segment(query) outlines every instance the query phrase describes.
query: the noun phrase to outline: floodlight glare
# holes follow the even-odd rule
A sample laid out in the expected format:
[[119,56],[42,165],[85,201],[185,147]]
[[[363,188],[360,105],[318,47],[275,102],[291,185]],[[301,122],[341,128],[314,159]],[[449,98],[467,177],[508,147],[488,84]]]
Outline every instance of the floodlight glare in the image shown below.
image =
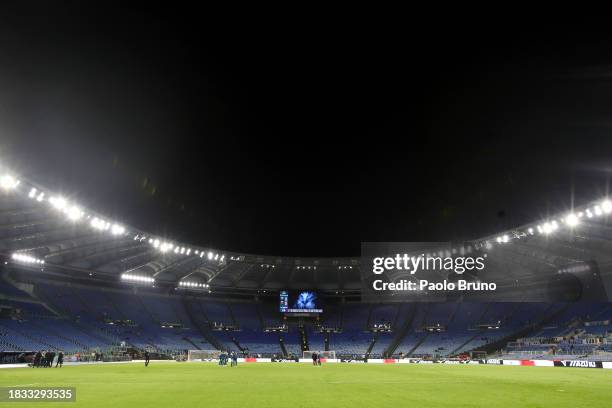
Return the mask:
[[566,224],[571,227],[578,225],[579,221],[579,219],[575,214],[571,213],[565,218],[565,220]]
[[7,190],[11,190],[15,188],[19,185],[20,181],[14,178],[13,176],[6,174],[0,178],[0,185],[3,189]]
[[75,221],[79,220],[84,214],[82,210],[78,207],[76,206],[72,206],[66,213],[69,219]]
[[547,222],[543,224],[542,229],[543,233],[545,234],[549,234],[553,232],[555,228],[554,227],[551,222]]
[[600,216],[602,214],[602,210],[600,206],[598,205],[597,204],[594,208],[594,211],[597,216]]
[[50,197],[49,201],[53,207],[59,210],[63,210],[65,209],[67,205],[67,201],[62,197],[60,196],[56,196],[58,197]]
[[125,233],[125,229],[123,226],[116,224],[114,224],[111,229],[111,233],[114,235],[120,235],[124,233]]

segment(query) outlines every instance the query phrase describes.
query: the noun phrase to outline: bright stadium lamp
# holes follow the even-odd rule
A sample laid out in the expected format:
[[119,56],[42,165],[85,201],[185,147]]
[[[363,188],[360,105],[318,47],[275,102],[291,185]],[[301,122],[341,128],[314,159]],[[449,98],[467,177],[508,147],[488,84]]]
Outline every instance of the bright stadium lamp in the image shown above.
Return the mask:
[[80,219],[84,214],[84,213],[80,208],[76,206],[72,206],[66,213],[69,219],[73,221],[76,221]]
[[53,207],[59,210],[63,210],[67,207],[67,202],[64,198],[60,196],[55,196],[57,197],[50,197],[49,201]]
[[566,224],[571,227],[574,227],[579,224],[579,218],[574,213],[570,213],[565,219]]
[[8,174],[6,174],[0,178],[0,185],[3,189],[7,190],[11,190],[15,188],[19,185],[20,181],[16,179],[12,176]]
[[599,205],[595,205],[594,210],[595,215],[600,216],[602,214],[602,210],[600,206]]
[[120,235],[124,233],[125,232],[125,228],[123,226],[116,224],[114,224],[111,229],[111,233],[114,235]]
[[610,200],[606,199],[601,203],[601,207],[604,213],[609,214],[611,211],[612,213],[612,203]]

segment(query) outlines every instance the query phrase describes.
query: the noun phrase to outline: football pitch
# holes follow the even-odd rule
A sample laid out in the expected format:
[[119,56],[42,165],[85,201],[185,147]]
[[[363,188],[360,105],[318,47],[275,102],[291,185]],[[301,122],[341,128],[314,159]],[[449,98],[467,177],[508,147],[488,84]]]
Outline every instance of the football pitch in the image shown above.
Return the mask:
[[270,363],[242,364],[236,368],[219,366],[213,363],[170,363],[152,362],[149,368],[137,363],[123,364],[68,366],[58,369],[41,369],[21,368],[0,370],[0,386],[42,387],[47,386],[70,386],[76,388],[76,402],[0,403],[0,406],[39,407],[49,404],[54,407],[202,407],[279,407],[288,408],[311,407],[505,407],[610,407],[612,399],[612,370],[594,369],[470,365],[417,365],[331,364],[315,367],[308,364]]

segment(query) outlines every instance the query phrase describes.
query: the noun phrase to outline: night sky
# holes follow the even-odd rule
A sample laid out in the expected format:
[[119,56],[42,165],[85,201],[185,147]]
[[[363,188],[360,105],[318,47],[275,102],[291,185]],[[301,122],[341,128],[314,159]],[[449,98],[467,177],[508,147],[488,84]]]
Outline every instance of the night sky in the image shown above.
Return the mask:
[[374,25],[362,20],[314,17],[305,22],[289,19],[280,24],[274,19],[242,19],[194,10],[109,9],[27,5],[17,2],[0,8],[0,161],[25,177],[63,193],[83,205],[144,230],[188,243],[251,253],[299,256],[358,256],[361,241],[460,241],[511,228],[604,196],[612,166],[612,41],[598,33],[495,31],[442,24],[425,30],[406,21]]

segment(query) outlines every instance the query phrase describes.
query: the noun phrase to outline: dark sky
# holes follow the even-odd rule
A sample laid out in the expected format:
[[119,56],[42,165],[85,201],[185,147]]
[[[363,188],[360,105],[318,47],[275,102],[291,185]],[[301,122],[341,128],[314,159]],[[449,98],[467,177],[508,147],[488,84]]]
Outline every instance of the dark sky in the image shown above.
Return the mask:
[[30,179],[69,195],[74,200],[139,228],[193,244],[254,253],[308,256],[358,256],[360,241],[421,241],[470,239],[525,223],[604,195],[612,165],[612,41],[598,33],[531,32],[439,23],[423,29],[411,21],[357,20],[314,16],[302,22],[289,17],[280,25],[274,17],[243,19],[196,10],[87,8],[14,2],[3,6],[0,15],[0,160]]

